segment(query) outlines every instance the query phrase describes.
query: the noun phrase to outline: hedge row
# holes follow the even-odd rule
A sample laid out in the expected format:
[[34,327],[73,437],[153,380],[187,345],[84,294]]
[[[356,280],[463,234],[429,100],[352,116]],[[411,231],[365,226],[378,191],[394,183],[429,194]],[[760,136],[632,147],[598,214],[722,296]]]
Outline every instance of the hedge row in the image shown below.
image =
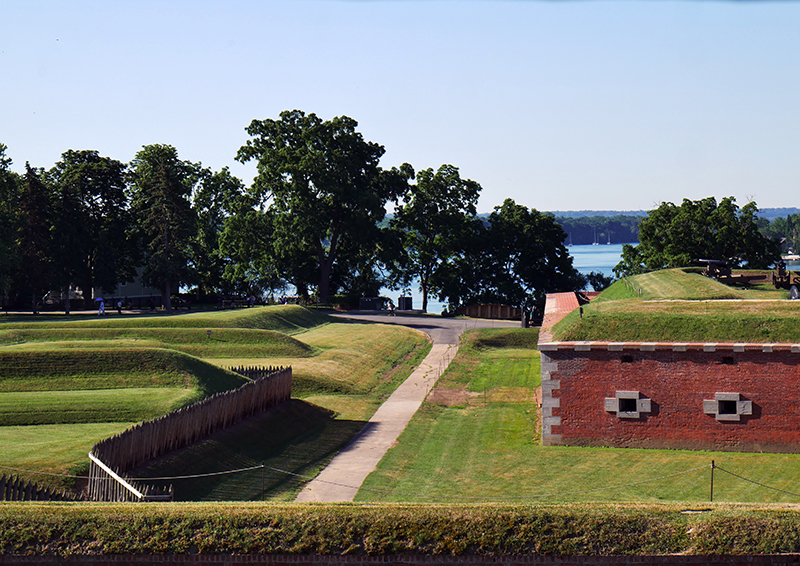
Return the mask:
[[694,514],[679,506],[648,506],[576,505],[519,507],[501,506],[435,506],[324,504],[314,505],[282,504],[137,504],[25,503],[0,506],[0,555],[200,554],[443,555],[585,555],[764,554],[795,553],[800,552],[800,512],[776,507],[764,509],[717,506]]

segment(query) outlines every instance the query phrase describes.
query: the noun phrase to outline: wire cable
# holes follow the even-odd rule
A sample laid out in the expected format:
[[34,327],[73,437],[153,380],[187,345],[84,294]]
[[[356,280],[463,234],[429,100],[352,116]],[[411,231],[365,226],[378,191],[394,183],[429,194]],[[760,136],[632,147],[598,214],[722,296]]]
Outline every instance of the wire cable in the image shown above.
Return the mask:
[[766,485],[744,477],[724,469],[714,464],[714,468],[744,481],[772,490],[794,496],[800,497],[800,494],[795,493],[785,490]]

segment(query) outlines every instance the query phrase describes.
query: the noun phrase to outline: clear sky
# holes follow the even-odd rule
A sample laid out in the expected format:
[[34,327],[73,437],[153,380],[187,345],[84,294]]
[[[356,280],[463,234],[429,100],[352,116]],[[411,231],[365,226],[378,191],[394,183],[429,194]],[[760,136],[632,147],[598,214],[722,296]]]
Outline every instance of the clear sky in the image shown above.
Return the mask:
[[181,157],[217,169],[227,166],[249,185],[255,169],[233,160],[251,119],[277,118],[282,110],[299,109],[327,119],[344,114],[356,119],[365,138],[385,146],[384,167],[410,162],[417,170],[451,163],[484,187],[478,210],[489,211],[508,197],[539,210],[650,209],[665,201],[734,195],[741,206],[752,198],[762,207],[797,207],[800,177],[800,2],[654,1],[502,1],[172,0],[80,1],[0,0],[0,143],[7,144],[14,170],[23,172],[25,163],[50,169],[66,149],[90,149],[127,163],[144,144],[174,144]]

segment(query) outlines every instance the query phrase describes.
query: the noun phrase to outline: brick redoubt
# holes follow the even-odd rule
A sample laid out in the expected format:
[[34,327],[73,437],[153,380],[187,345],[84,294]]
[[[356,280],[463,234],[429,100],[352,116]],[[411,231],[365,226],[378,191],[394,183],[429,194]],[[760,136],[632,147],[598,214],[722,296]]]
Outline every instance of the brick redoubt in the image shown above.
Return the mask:
[[[800,345],[724,344],[582,343],[540,343],[542,354],[542,436],[545,445],[567,445],[781,452],[800,452]],[[620,418],[604,401],[621,391],[628,395],[637,391],[640,399],[649,399],[649,411],[634,418]],[[747,403],[749,414],[729,416],[739,421],[704,413],[704,400],[714,403],[716,394],[739,394],[735,397],[721,395],[718,399],[737,398]],[[736,401],[723,410],[735,410]]]

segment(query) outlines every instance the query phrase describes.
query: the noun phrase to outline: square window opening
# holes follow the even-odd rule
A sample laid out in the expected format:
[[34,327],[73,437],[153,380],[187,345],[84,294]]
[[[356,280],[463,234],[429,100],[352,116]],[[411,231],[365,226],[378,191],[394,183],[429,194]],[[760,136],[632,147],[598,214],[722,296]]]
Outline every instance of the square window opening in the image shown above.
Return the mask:
[[726,365],[735,365],[735,361],[733,357],[731,356],[726,356],[722,358],[721,363],[721,364]]
[[621,358],[621,363],[633,363],[633,357],[629,355],[623,355]]
[[737,407],[737,401],[729,400],[718,400],[718,414],[723,415],[734,415],[738,414]]
[[637,399],[631,398],[619,398],[619,412],[631,413],[637,412]]

